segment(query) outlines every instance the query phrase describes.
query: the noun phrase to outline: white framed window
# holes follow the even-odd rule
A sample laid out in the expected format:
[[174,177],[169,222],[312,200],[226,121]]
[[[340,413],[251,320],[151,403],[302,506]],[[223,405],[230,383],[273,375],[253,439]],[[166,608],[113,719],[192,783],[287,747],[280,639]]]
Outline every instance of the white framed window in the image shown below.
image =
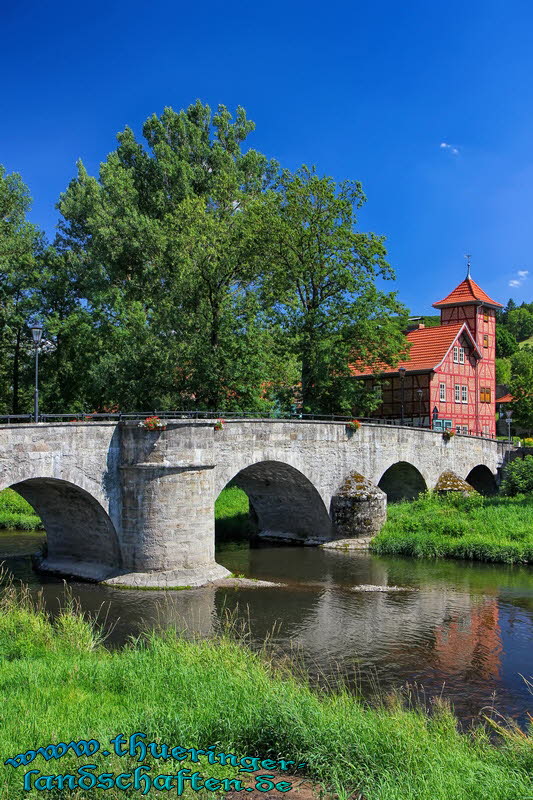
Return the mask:
[[461,402],[463,403],[467,403],[468,401],[468,389],[466,385],[462,385],[461,390]]
[[458,363],[459,359],[458,354],[459,354],[459,350],[458,346],[454,346],[453,351],[453,361],[454,363]]
[[468,435],[469,431],[468,426],[463,426],[462,429],[462,433],[466,435]]
[[441,382],[439,385],[439,395],[440,401],[445,401],[446,399],[446,384]]
[[455,384],[454,389],[454,398],[456,403],[460,403],[461,401],[461,387],[459,384]]
[[464,364],[465,362],[465,351],[464,347],[459,347],[459,362],[460,364]]

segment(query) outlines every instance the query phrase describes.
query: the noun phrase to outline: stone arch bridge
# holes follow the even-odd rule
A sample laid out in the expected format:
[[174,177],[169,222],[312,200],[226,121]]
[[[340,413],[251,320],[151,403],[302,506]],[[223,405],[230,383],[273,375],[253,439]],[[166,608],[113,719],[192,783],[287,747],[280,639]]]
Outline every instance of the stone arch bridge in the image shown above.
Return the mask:
[[509,445],[492,440],[460,435],[445,443],[440,433],[424,429],[365,424],[356,432],[347,431],[345,423],[271,420],[228,421],[222,430],[215,430],[213,421],[174,419],[164,431],[147,431],[134,422],[48,423],[0,426],[0,490],[10,486],[30,502],[42,519],[47,533],[47,555],[37,563],[40,569],[54,573],[133,586],[196,586],[229,574],[215,561],[214,502],[221,490],[232,480],[246,491],[258,517],[260,535],[316,544],[338,539],[367,536],[382,527],[387,500],[414,496],[421,490],[434,487],[442,472],[451,470],[483,492],[495,488]]

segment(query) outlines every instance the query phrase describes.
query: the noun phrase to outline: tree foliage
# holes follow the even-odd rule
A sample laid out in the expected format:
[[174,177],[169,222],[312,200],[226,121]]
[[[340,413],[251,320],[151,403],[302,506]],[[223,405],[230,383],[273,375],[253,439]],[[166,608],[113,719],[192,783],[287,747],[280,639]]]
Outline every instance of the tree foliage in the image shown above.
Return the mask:
[[76,175],[58,201],[60,218],[54,246],[46,246],[38,231],[25,220],[30,198],[19,177],[0,174],[0,325],[5,345],[0,356],[0,401],[5,409],[27,408],[31,395],[31,351],[25,348],[27,316],[39,311],[54,347],[42,356],[42,404],[48,411],[126,409],[142,411],[187,408],[223,410],[268,410],[281,414],[302,404],[305,412],[369,411],[378,399],[350,376],[350,362],[395,364],[405,343],[402,331],[406,313],[393,293],[382,290],[380,282],[395,277],[386,259],[384,237],[358,231],[356,213],[365,201],[361,185],[350,180],[339,184],[305,166],[292,174],[245,144],[255,125],[239,107],[233,117],[223,105],[214,113],[199,101],[179,113],[170,108],[145,120],[140,141],[128,126],[117,137],[117,146],[91,177],[80,160]]
[[406,312],[393,293],[386,293],[376,288],[376,278],[392,279],[395,275],[386,260],[383,237],[356,231],[356,212],[366,200],[359,182],[346,181],[338,186],[330,177],[319,177],[314,169],[304,166],[294,173],[284,170],[268,200],[263,217],[263,233],[267,246],[267,264],[262,281],[262,296],[276,324],[282,329],[301,363],[301,395],[304,412],[350,410],[362,402],[362,387],[357,381],[346,379],[350,377],[349,363],[360,360],[369,366],[384,361],[392,364],[405,343],[401,330]]
[[514,335],[510,331],[510,330],[502,325],[496,324],[496,358],[507,358],[513,355],[518,349],[518,343]]
[[18,414],[29,396],[29,391],[21,386],[28,366],[27,352],[31,349],[31,344],[28,323],[39,307],[37,295],[40,279],[37,258],[43,246],[42,234],[25,218],[32,202],[28,190],[18,173],[7,174],[4,168],[0,165],[0,338],[2,345],[0,352],[0,408],[5,412]]
[[513,421],[517,424],[531,431],[533,428],[533,348],[526,346],[513,355],[511,362],[511,370],[512,376],[509,388],[514,399],[512,403]]

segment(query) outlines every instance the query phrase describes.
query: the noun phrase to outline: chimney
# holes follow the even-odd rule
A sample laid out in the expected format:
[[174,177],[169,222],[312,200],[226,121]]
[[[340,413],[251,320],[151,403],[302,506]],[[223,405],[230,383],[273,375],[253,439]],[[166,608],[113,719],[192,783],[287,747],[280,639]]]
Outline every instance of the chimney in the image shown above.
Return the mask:
[[404,332],[406,334],[415,330],[425,329],[425,324],[420,321],[421,317],[416,317],[408,320],[408,324]]

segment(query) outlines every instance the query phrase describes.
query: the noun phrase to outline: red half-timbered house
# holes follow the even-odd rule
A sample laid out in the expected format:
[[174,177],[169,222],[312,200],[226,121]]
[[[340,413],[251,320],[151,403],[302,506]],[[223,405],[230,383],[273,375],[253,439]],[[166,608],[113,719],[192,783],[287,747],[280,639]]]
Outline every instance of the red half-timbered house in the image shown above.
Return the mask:
[[471,279],[469,270],[466,278],[446,297],[433,306],[441,311],[440,327],[425,327],[421,324],[405,333],[410,346],[409,354],[394,370],[383,364],[379,366],[379,376],[353,364],[352,371],[354,376],[365,380],[368,386],[380,385],[382,404],[374,411],[373,416],[433,427],[438,430],[453,429],[459,433],[489,436],[495,436],[495,368],[496,310],[503,306],[493,300]]

